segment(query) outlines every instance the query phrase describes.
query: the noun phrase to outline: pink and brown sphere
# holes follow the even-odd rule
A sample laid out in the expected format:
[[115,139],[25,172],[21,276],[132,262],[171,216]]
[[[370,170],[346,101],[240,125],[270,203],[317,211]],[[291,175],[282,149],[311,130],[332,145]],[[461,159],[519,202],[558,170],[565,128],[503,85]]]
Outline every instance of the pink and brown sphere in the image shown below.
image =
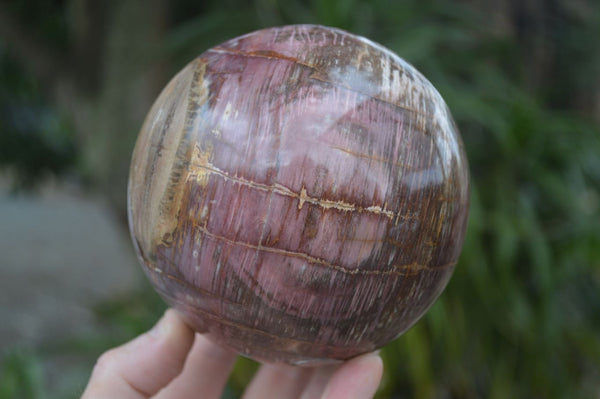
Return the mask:
[[469,197],[468,167],[460,136],[440,94],[418,71],[387,49],[368,40],[336,29],[307,25],[265,29],[226,42],[203,53],[190,63],[168,84],[148,114],[134,151],[129,184],[129,208],[130,226],[138,256],[150,281],[168,304],[179,310],[189,324],[220,344],[261,361],[314,365],[342,360],[379,348],[399,336],[418,320],[443,291],[457,262],[465,234]]

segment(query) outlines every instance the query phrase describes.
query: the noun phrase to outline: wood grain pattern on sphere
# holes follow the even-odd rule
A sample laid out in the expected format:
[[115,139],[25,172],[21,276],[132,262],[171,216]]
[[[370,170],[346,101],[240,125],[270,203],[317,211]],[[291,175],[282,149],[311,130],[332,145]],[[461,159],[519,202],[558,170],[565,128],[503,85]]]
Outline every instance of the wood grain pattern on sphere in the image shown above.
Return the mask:
[[414,324],[442,292],[456,264],[464,238],[468,208],[468,169],[462,143],[446,105],[432,85],[409,64],[375,43],[339,30],[315,26],[291,26],[258,31],[227,42],[198,56],[169,83],[148,115],[134,151],[129,186],[129,215],[136,248],[150,280],[168,303],[180,310],[189,323],[216,341],[255,359],[300,364],[313,364],[346,359],[385,345]]

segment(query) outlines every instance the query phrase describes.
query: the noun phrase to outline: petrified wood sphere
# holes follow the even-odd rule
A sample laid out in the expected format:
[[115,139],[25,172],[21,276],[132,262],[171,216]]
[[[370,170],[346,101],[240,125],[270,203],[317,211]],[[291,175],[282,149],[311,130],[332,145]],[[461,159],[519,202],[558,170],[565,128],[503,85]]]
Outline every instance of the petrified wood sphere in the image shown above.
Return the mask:
[[138,255],[153,285],[169,304],[181,312],[189,324],[222,345],[261,361],[316,364],[345,359],[383,346],[409,328],[431,306],[449,280],[462,248],[468,210],[468,168],[461,140],[442,97],[418,71],[390,51],[370,41],[339,30],[317,26],[290,26],[263,30],[234,39],[208,50],[190,63],[165,88],[146,119],[134,151],[129,186],[129,212],[131,229]]

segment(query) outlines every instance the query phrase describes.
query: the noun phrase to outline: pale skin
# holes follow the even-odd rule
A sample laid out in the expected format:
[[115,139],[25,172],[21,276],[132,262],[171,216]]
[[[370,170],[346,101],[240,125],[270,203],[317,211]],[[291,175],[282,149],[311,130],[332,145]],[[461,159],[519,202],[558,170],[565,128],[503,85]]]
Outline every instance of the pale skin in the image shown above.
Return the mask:
[[[123,345],[105,352],[97,361],[83,396],[84,399],[114,398],[130,399],[153,398],[169,399],[190,398],[220,398],[237,355],[214,344],[200,334],[194,333],[182,320],[175,310],[169,309],[153,329]],[[243,394],[243,399],[287,398],[314,399],[322,398],[333,399],[365,399],[373,397],[382,378],[383,364],[378,354],[372,353],[354,358],[339,365],[308,368],[279,365],[262,365]]]

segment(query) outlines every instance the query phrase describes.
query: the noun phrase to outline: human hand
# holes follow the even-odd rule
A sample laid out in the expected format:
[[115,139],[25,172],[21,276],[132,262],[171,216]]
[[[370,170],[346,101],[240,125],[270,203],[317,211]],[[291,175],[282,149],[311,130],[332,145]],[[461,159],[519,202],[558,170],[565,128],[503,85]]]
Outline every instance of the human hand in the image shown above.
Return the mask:
[[[119,347],[107,351],[98,359],[82,399],[116,398],[131,399],[148,398],[220,398],[237,355],[218,346],[199,334],[195,334],[181,319],[175,311],[169,309],[152,330]],[[262,365],[244,393],[243,399],[296,398],[359,399],[372,398],[379,384],[383,369],[381,358],[377,354],[371,353],[354,358],[338,366],[326,366],[314,368],[307,368],[282,365]]]

